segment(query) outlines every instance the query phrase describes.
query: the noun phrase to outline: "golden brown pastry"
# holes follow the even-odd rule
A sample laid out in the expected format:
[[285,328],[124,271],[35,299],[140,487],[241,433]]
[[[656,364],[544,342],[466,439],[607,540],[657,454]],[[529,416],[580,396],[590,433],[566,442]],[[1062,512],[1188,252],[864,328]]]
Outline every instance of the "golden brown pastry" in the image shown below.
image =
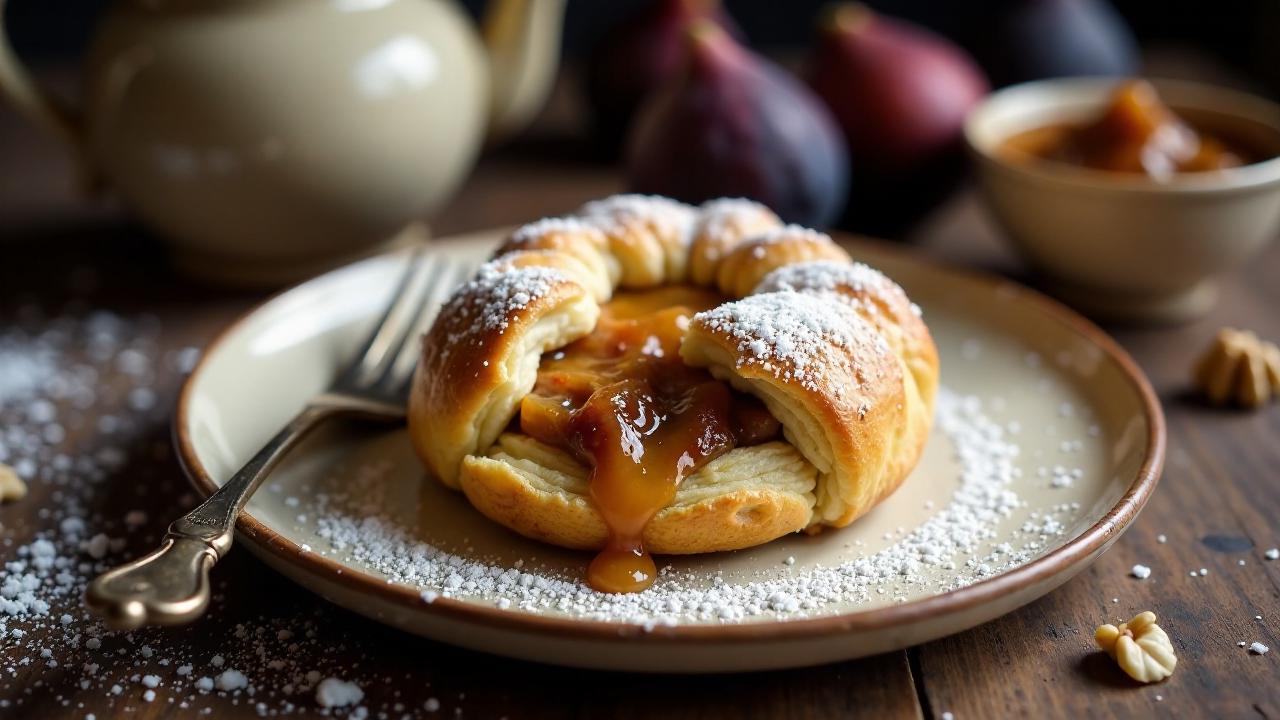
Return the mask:
[[[866,321],[875,326],[902,364],[904,388],[910,404],[922,404],[930,409],[937,390],[939,361],[935,345],[924,323],[919,306],[911,302],[901,287],[880,272],[864,264],[826,261],[813,261],[784,266],[768,274],[754,290],[755,294],[782,291],[791,291],[816,295],[823,299],[834,298],[849,305]],[[903,429],[910,435],[924,437],[930,430],[932,412],[908,412],[909,427]],[[905,476],[919,459],[907,453],[899,453],[896,461],[907,464],[905,470],[896,468],[889,474]],[[922,449],[922,441],[916,449]]]
[[609,298],[621,275],[621,265],[609,249],[608,238],[595,226],[576,218],[548,218],[519,227],[495,253],[496,259],[521,251],[540,251],[577,260],[592,276],[580,279],[601,303]]
[[706,286],[714,285],[716,281],[716,271],[722,258],[743,240],[781,226],[782,222],[772,210],[757,202],[738,198],[723,198],[705,202],[700,208],[690,248],[689,278],[694,284]]
[[688,250],[696,211],[690,206],[664,197],[626,194],[587,203],[578,212],[579,216],[599,228],[608,238],[609,248],[622,267],[621,286],[635,288],[682,282],[688,267]]
[[916,409],[905,397],[901,364],[872,326],[846,305],[826,303],[816,296],[784,292],[753,295],[696,316],[680,349],[686,363],[709,368],[714,376],[762,399],[772,415],[781,422],[787,439],[816,467],[823,481],[818,484],[814,524],[845,526],[895,489],[905,476],[899,466],[909,464],[901,457],[906,440],[923,440],[906,434],[910,412]]
[[661,198],[619,196],[583,206],[583,217],[542,221],[519,229],[488,264],[446,304],[426,339],[410,402],[410,430],[415,447],[432,473],[464,494],[486,516],[526,536],[566,547],[600,550],[587,575],[596,589],[627,592],[648,586],[657,572],[647,552],[695,553],[752,547],[794,531],[849,524],[897,488],[916,463],[929,430],[938,374],[938,356],[918,310],[896,284],[868,267],[854,263],[828,236],[796,226],[780,226],[769,211],[743,200],[714,201],[697,210]]
[[596,323],[600,308],[585,288],[560,270],[541,267],[502,267],[502,260],[482,266],[475,279],[461,286],[443,307],[423,342],[423,353],[415,374],[410,400],[410,426],[413,445],[431,472],[447,485],[457,488],[462,459],[490,448],[508,424],[520,402],[534,384],[541,355],[589,333]]
[[778,268],[795,263],[817,260],[831,260],[847,263],[851,262],[848,253],[825,234],[795,225],[787,225],[745,239],[723,257],[717,270],[717,285],[722,292],[733,297],[741,297],[750,293],[767,274]]

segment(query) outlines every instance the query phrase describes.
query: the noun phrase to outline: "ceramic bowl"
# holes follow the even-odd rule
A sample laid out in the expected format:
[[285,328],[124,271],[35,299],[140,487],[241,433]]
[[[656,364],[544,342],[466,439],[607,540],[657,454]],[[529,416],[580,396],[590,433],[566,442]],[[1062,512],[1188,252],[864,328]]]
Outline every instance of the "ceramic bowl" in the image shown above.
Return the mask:
[[1044,273],[1052,290],[1085,311],[1100,317],[1141,321],[1183,321],[1202,315],[1214,304],[1221,275],[1252,257],[1275,236],[1280,225],[1280,106],[1260,98],[1210,85],[1176,81],[1152,81],[1164,101],[1193,125],[1221,131],[1275,155],[1256,164],[1214,172],[1180,174],[1168,182],[1023,158],[999,150],[1006,139],[1016,133],[1054,123],[1086,121],[1103,109],[1118,81],[1114,79],[1078,78],[1045,80],[1014,86],[992,94],[968,116],[965,139],[975,160],[980,187],[994,217],[1037,270]]

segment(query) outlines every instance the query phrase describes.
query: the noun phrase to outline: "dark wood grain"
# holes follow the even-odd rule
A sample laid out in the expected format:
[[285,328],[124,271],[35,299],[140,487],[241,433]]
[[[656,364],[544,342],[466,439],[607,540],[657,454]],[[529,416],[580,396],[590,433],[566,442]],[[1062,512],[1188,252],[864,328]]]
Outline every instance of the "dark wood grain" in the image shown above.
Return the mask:
[[[996,622],[909,651],[924,683],[923,706],[936,712],[948,710],[960,717],[1044,717],[1048,707],[1052,715],[1128,718],[1155,713],[1177,717],[1280,717],[1280,669],[1272,655],[1258,657],[1236,645],[1257,640],[1275,648],[1280,631],[1280,563],[1266,561],[1262,553],[1280,542],[1280,408],[1254,413],[1206,408],[1191,392],[1188,373],[1195,358],[1222,324],[1253,328],[1265,337],[1280,338],[1280,309],[1275,292],[1280,250],[1273,246],[1260,260],[1230,278],[1220,302],[1209,316],[1185,326],[1156,328],[1105,326],[1143,367],[1165,406],[1169,433],[1169,453],[1160,487],[1134,526],[1094,565],[1060,590]],[[1126,619],[1147,608],[1156,612],[1174,641],[1180,664],[1170,681],[1145,687],[1131,681],[1093,645],[1093,629],[1102,622]],[[995,270],[1029,281],[972,202],[961,201],[923,242],[937,255],[955,262]],[[1154,569],[1151,577],[1141,582],[1128,573],[1138,562]],[[1208,576],[1188,576],[1202,567]]]
[[[1153,329],[1109,328],[1150,375],[1169,415],[1169,456],[1162,485],[1136,525],[1089,570],[1038,602],[980,628],[903,652],[815,669],[713,677],[640,676],[567,670],[499,659],[406,636],[327,604],[275,575],[247,553],[235,552],[216,569],[216,599],[210,615],[189,627],[141,632],[103,644],[109,652],[149,644],[160,657],[207,666],[210,657],[236,647],[236,627],[271,627],[282,620],[306,618],[320,639],[293,653],[292,660],[326,674],[341,674],[355,662],[363,675],[386,679],[365,688],[369,707],[420,709],[428,698],[438,698],[444,716],[532,718],[569,717],[775,718],[914,717],[1134,717],[1157,713],[1181,717],[1280,717],[1280,655],[1254,656],[1235,644],[1257,640],[1280,649],[1280,562],[1264,562],[1262,551],[1280,544],[1280,408],[1249,414],[1206,409],[1189,395],[1185,377],[1193,357],[1220,324],[1240,325],[1280,339],[1280,248],[1275,248],[1231,279],[1213,315],[1191,325]],[[160,246],[111,206],[83,206],[76,199],[58,149],[0,108],[0,318],[31,302],[54,312],[71,301],[159,318],[162,350],[202,344],[262,295],[200,287],[168,272]],[[616,172],[584,160],[572,139],[578,119],[571,105],[560,105],[535,137],[485,159],[458,198],[434,223],[439,234],[517,222],[564,211],[621,187]],[[129,449],[131,462],[109,478],[92,511],[111,518],[138,507],[147,510],[147,525],[130,539],[131,551],[149,548],[170,518],[194,501],[168,449],[167,413],[160,410]],[[86,652],[59,668],[29,665],[12,677],[0,677],[0,698],[9,698],[23,717],[181,717],[190,713],[168,702],[142,703],[133,684],[121,698],[78,686]],[[920,253],[1035,283],[1003,245],[973,198],[966,193],[925,222],[912,239]],[[1093,647],[1093,627],[1154,609],[1176,644],[1181,664],[1169,682],[1138,687]],[[39,509],[56,501],[48,487],[37,484],[26,501],[0,508],[6,547],[27,541],[40,526]],[[253,704],[202,695],[198,707],[212,707],[215,717],[257,717]],[[63,446],[76,453],[94,451],[92,433],[73,428]],[[70,277],[71,268],[92,268],[98,286],[87,294]],[[181,378],[173,374],[158,379],[158,390],[170,401]],[[1135,562],[1153,567],[1153,577],[1140,582],[1127,574]],[[303,710],[315,710],[309,696],[294,698]],[[261,677],[263,692],[275,692],[272,677]],[[138,673],[156,667],[139,659]],[[1204,566],[1208,576],[1187,576]]]

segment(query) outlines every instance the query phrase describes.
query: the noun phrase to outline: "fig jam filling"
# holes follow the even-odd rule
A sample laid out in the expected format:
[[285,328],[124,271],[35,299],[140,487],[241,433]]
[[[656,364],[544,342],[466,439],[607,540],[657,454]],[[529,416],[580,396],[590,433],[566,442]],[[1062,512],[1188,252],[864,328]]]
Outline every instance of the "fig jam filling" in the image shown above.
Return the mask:
[[692,314],[720,305],[725,299],[713,292],[674,285],[654,290],[618,294],[605,306],[592,334],[543,357],[534,390],[522,401],[519,420],[522,432],[542,442],[567,450],[592,467],[589,495],[609,530],[609,542],[589,565],[586,578],[592,587],[603,592],[637,592],[650,586],[656,578],[656,565],[643,546],[643,532],[650,519],[673,500],[681,481],[732,447],[758,444],[777,437],[781,426],[756,399],[734,391],[702,369],[685,366],[678,353],[680,342]]
[[1020,132],[1005,140],[1003,148],[1017,156],[1031,156],[1109,172],[1143,174],[1158,180],[1167,180],[1176,174],[1220,170],[1257,162],[1267,157],[1231,137],[1208,132],[1187,122],[1161,101],[1154,87],[1143,81],[1131,81],[1123,84],[1114,92],[1108,105],[1095,120],[1083,124],[1069,123],[1052,124]]

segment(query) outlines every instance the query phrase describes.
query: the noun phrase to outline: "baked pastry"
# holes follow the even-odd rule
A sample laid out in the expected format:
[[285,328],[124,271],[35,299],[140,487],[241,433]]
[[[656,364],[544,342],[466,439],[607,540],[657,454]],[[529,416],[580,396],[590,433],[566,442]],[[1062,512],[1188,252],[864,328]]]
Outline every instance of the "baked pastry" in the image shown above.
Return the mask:
[[643,590],[657,575],[650,553],[679,554],[731,550],[762,544],[794,531],[846,526],[896,489],[916,464],[929,430],[938,377],[938,356],[918,309],[892,280],[852,259],[824,233],[782,224],[770,210],[747,200],[714,200],[697,209],[664,198],[624,195],[588,204],[573,217],[544,220],[519,228],[445,305],[425,339],[410,401],[409,424],[414,447],[435,478],[462,492],[480,512],[518,533],[564,547],[600,551],[588,570],[588,581],[601,591]]

